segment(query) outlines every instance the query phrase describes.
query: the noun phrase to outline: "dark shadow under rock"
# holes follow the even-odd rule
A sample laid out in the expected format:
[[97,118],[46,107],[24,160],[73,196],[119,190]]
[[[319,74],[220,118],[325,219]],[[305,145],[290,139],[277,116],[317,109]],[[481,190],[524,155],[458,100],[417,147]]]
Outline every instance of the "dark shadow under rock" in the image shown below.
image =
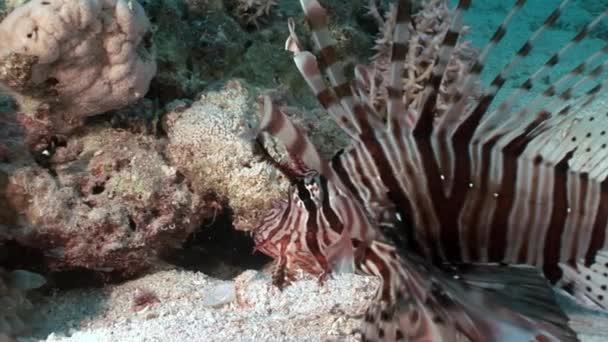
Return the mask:
[[236,230],[232,225],[232,215],[226,210],[217,214],[215,218],[208,219],[200,230],[201,234],[193,234],[181,249],[173,251],[166,256],[166,261],[189,270],[199,271],[213,277],[225,280],[233,278],[244,271],[250,269],[260,270],[273,259],[254,251],[254,243],[250,233]]

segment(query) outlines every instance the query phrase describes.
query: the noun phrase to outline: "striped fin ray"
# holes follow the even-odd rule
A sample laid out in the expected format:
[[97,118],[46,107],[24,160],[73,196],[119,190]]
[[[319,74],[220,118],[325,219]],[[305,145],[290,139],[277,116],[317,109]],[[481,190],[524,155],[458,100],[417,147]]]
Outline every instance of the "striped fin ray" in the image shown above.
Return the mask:
[[[479,123],[493,101],[497,93],[503,88],[506,79],[510,72],[524,59],[533,51],[537,41],[547,29],[553,26],[570,0],[563,0],[560,4],[548,17],[545,21],[527,40],[509,62],[497,75],[490,84],[488,89],[486,89],[480,99],[468,115],[468,121],[474,122],[468,126],[476,128],[479,132],[483,130],[483,120],[481,127],[477,128],[477,123]],[[458,124],[457,117],[445,116],[445,120],[442,119],[438,125],[438,131],[443,130],[453,131],[455,127],[453,126]],[[476,160],[476,154],[472,154],[472,166],[477,165]],[[479,146],[479,137],[472,141],[473,146]],[[443,163],[449,164],[453,164],[452,160],[447,160]],[[447,147],[443,146],[440,150],[451,148],[451,144]],[[452,170],[452,167],[446,167],[445,170]],[[449,153],[448,157],[453,156]]]
[[353,140],[357,140],[360,129],[356,123],[356,120],[351,112],[347,112],[337,99],[332,90],[328,88],[318,66],[315,56],[311,53],[307,51],[303,51],[295,53],[294,58],[296,66],[317,98],[318,102],[324,107],[343,131]]
[[[594,122],[596,117],[593,115],[582,118],[581,113],[585,108],[593,103],[596,95],[596,89],[602,89],[606,81],[599,83],[594,82],[595,86],[578,96],[573,95],[578,89],[583,87],[587,83],[592,82],[600,76],[602,72],[608,65],[608,61],[605,61],[599,66],[595,68],[587,75],[579,80],[573,85],[565,90],[558,96],[553,96],[551,102],[538,111],[551,113],[559,110],[558,114],[548,119],[539,127],[537,131],[530,133],[534,136],[539,136],[536,141],[544,143],[542,144],[529,145],[523,154],[535,157],[537,155],[543,157],[546,161],[551,163],[557,160],[565,153],[575,148],[585,151],[594,140],[590,139],[593,135],[593,131],[597,131],[596,134],[602,135],[599,130],[603,131],[606,127],[600,123],[599,125]],[[564,141],[564,130],[559,128],[568,125],[578,126],[575,122],[587,119],[591,124],[584,128],[588,131],[583,138],[587,139],[579,139],[576,135],[570,136],[575,140]],[[589,159],[583,160],[576,158],[581,155],[577,153],[570,166],[574,170],[580,170],[581,163]],[[543,93],[539,98],[545,97],[550,88],[548,88]],[[563,147],[566,144],[571,147],[564,149]]]
[[[474,148],[479,145],[479,138],[475,138],[475,133],[480,129],[479,125],[499,90],[501,90],[509,73],[533,50],[536,42],[543,32],[554,24],[560,16],[562,10],[567,4],[569,0],[565,0],[551,14],[545,21],[527,40],[517,53],[497,75],[479,99],[471,108],[467,114],[461,116],[459,120],[439,122],[437,131],[444,130],[451,133],[442,136],[438,133],[433,137],[438,143],[434,144],[434,152],[438,163],[443,166],[440,176],[445,195],[452,194],[450,201],[463,204],[454,209],[454,215],[459,217],[459,238],[454,238],[451,234],[446,234],[446,240],[460,241],[461,246],[460,250],[463,260],[475,259],[479,257],[486,261],[492,248],[487,242],[490,238],[489,232],[483,230],[492,224],[494,213],[497,208],[494,193],[505,193],[505,189],[490,189],[486,186],[488,175],[488,163],[481,160],[481,150]],[[502,36],[503,29],[499,28],[493,36],[498,37]],[[475,250],[478,246],[482,246],[480,250],[470,255],[469,251]],[[460,158],[469,154],[470,158]],[[503,202],[508,199],[498,201]]]
[[[329,32],[328,23],[328,18],[326,10],[319,4],[317,0],[300,0],[301,5],[312,33],[312,37],[319,52],[319,56],[323,64],[333,90],[339,102],[343,108],[351,117],[351,119],[356,117],[354,106],[354,100],[350,83],[344,75],[342,62],[338,59],[338,55],[335,47],[336,43]],[[356,120],[352,120],[355,127],[360,133],[361,129]]]
[[[534,138],[534,143],[528,145],[522,153],[522,156],[526,156],[526,160],[532,165],[532,161],[538,157],[542,157],[546,167],[554,167],[569,150],[564,150],[562,154],[553,158],[549,158],[546,154],[542,154],[534,153],[534,150],[542,149],[548,146],[540,142],[546,140],[541,137],[537,137],[541,131],[545,131],[549,134],[556,134],[551,129],[551,123],[554,118],[563,121],[567,120],[563,118],[556,118],[556,116],[549,116],[551,112],[551,108],[559,104],[563,105],[567,102],[564,98],[563,94],[571,94],[584,83],[596,77],[598,73],[591,71],[589,75],[583,77],[573,85],[565,90],[558,96],[554,89],[571,78],[580,74],[581,68],[585,64],[581,64],[573,69],[555,82],[555,83],[544,90],[531,101],[522,111],[532,111],[540,114],[536,115],[547,116],[537,128],[528,133],[527,141],[531,142]],[[500,172],[503,161],[503,155],[496,154],[497,161],[495,165],[497,165],[496,171]],[[504,148],[508,143],[508,133],[503,140],[498,139],[497,146]],[[540,103],[550,101],[550,103],[542,108],[538,109]],[[501,180],[502,174],[498,173],[494,179]],[[569,100],[575,98],[571,95],[565,98]]]
[[[579,96],[574,103],[567,106],[545,126],[543,133],[534,145],[530,144],[524,154],[528,160],[535,158],[542,159],[544,172],[550,172],[562,157],[570,154],[564,194],[567,207],[554,207],[553,210],[567,211],[563,225],[562,236],[567,237],[561,243],[559,256],[554,256],[552,260],[570,260],[573,264],[583,259],[587,263],[592,262],[594,254],[604,247],[606,224],[605,211],[608,205],[608,199],[603,185],[606,176],[597,171],[607,166],[604,161],[608,156],[605,136],[608,125],[601,119],[602,113],[596,113],[597,108],[585,109],[592,104],[599,90],[604,87],[606,80],[587,91],[583,96]],[[597,78],[606,64],[605,62],[581,79],[578,83]],[[536,238],[540,246],[545,246],[541,236]],[[567,99],[574,92],[567,89],[564,93],[568,94]],[[540,253],[536,254],[536,263],[541,261]]]
[[[454,230],[447,230],[441,231],[442,217],[437,215],[438,204],[445,200],[441,183],[443,178],[436,162],[430,138],[433,131],[440,86],[446,74],[447,66],[460,36],[463,25],[463,15],[470,8],[471,0],[460,0],[454,12],[450,25],[441,43],[436,61],[428,85],[423,92],[423,98],[412,133],[404,138],[396,138],[405,140],[404,145],[410,145],[407,157],[422,173],[416,174],[415,180],[411,182],[414,186],[409,191],[412,196],[412,203],[420,203],[415,214],[415,223],[417,234],[425,238],[421,244],[430,246],[430,256],[434,259],[449,259],[459,254],[458,243],[454,244]],[[394,199],[392,203],[402,203],[402,200]]]
[[573,265],[564,264],[560,265],[564,270],[564,276],[559,285],[564,287],[579,300],[584,303],[604,308],[608,308],[608,251],[604,249],[597,254],[595,263],[587,263],[580,261]]
[[[560,4],[546,19],[543,24],[534,32],[520,48],[511,60],[497,75],[490,84],[489,89],[485,90],[483,94],[471,112],[467,114],[467,121],[473,122],[469,127],[475,127],[476,131],[484,131],[484,125],[488,120],[483,120],[486,112],[494,100],[499,91],[502,89],[509,74],[513,69],[533,51],[537,41],[547,29],[555,25],[562,12],[571,0],[563,0]],[[471,174],[476,174],[475,168],[479,163],[481,151],[476,147],[479,147],[480,134],[476,134],[469,148],[471,159]],[[451,168],[446,169],[451,170]]]
[[[259,129],[270,134],[280,141],[285,147],[291,158],[302,162],[311,170],[316,171],[336,187],[337,191],[335,201],[340,202],[339,198],[354,196],[343,182],[329,162],[323,158],[304,132],[293,124],[286,116],[283,112],[276,107],[268,96],[264,96],[264,115],[261,120]],[[359,223],[348,222],[353,228],[356,231],[365,229],[359,227],[363,220],[356,221]],[[351,213],[350,216],[356,216],[360,218],[364,215],[360,211],[355,214]]]
[[[491,83],[488,90],[485,91],[483,98],[490,96],[490,100],[480,101],[470,115],[475,116],[480,116],[483,118],[475,119],[482,122],[477,132],[485,132],[487,129],[487,124],[488,118],[492,115],[485,115],[488,108],[499,90],[501,90],[509,73],[524,59],[529,56],[534,49],[538,40],[546,30],[554,26],[557,21],[561,16],[563,11],[571,0],[563,0],[558,6],[545,20],[543,24],[535,31],[534,31],[513,57],[509,63],[501,70]],[[525,87],[522,85],[509,99],[513,100],[518,98]],[[506,99],[499,108],[506,110],[507,106],[505,103]],[[530,83],[534,80],[529,80],[523,83],[526,84]],[[496,114],[496,109],[492,113]]]
[[[515,161],[505,161],[509,154],[520,156],[536,135],[540,127],[554,116],[550,111],[538,111],[533,107],[552,98],[558,99],[554,102],[560,104],[558,95],[549,86],[548,91],[544,92],[524,106],[524,111],[519,112],[519,122],[515,119],[518,115],[509,116],[506,120],[496,117],[489,118],[476,132],[478,144],[474,141],[470,147],[473,163],[472,168],[474,175],[472,184],[481,188],[468,197],[460,221],[462,231],[461,239],[465,241],[482,241],[482,245],[489,248],[491,241],[503,241],[509,244],[511,250],[505,257],[509,260],[531,262],[531,254],[526,246],[538,246],[526,240],[531,232],[524,229],[532,224],[537,227],[536,233],[543,231],[550,223],[539,208],[532,210],[522,204],[527,202],[555,204],[551,198],[547,198],[548,183],[528,183],[533,179],[539,179],[541,167],[545,175],[551,165],[542,166],[531,157],[522,157]],[[515,93],[531,87],[534,79],[556,64],[564,53],[580,42],[585,36],[606,14],[597,17],[555,54],[532,76]],[[497,210],[510,213],[508,218],[498,219],[503,224],[509,224],[509,233],[504,241],[497,230],[503,229],[496,222]],[[567,155],[563,154],[554,160],[553,168]],[[508,97],[494,113],[499,113],[507,108],[499,108],[509,101]],[[505,200],[491,198],[494,193],[505,196]],[[489,258],[488,250],[481,250],[482,258]],[[526,115],[529,105],[533,115]],[[513,201],[514,207],[503,201]],[[490,130],[491,126],[498,123],[498,127]],[[537,239],[543,239],[542,235],[537,235]],[[533,145],[538,146],[535,139]],[[521,252],[527,256],[522,258]],[[515,201],[509,196],[515,196]],[[492,226],[492,230],[485,228]],[[481,218],[478,213],[483,213]]]
[[[504,37],[508,29],[509,24],[514,16],[522,7],[526,1],[524,0],[517,0],[513,7],[505,17],[491,38],[477,58],[464,81],[464,85],[459,88],[453,99],[448,112],[441,116],[435,128],[432,137],[433,150],[443,177],[444,192],[445,196],[449,196],[453,186],[455,167],[454,163],[455,159],[454,151],[451,142],[452,135],[458,121],[462,118],[467,106],[470,102],[469,95],[473,92],[473,88],[484,68],[485,62],[488,56],[493,49]],[[503,72],[508,71],[517,60],[517,58],[504,68]]]
[[410,37],[411,14],[412,6],[410,0],[400,0],[397,9],[397,15],[393,32],[393,39],[392,48],[390,56],[389,79],[389,84],[387,88],[388,93],[387,110],[386,118],[388,131],[392,130],[393,121],[398,120],[405,121],[407,113],[406,106],[403,100],[403,83],[402,79],[408,47],[408,41]]
[[[592,83],[596,85],[579,95],[575,95],[578,88],[583,88],[584,84],[597,79],[608,65],[608,61],[605,61],[571,86],[564,90],[557,96],[552,96],[551,102],[538,112],[557,113],[546,120],[535,130],[531,134],[535,139],[536,144],[528,146],[523,155],[532,158],[541,157],[553,164],[565,153],[575,148],[586,149],[581,143],[594,141],[587,139],[580,140],[575,136],[571,136],[569,140],[563,138],[581,118],[579,113],[583,112],[596,101],[597,96],[606,85],[608,80],[604,80],[600,83]],[[590,63],[591,59],[595,59],[597,55],[605,57],[608,53],[608,45],[596,53],[586,61],[570,71],[566,77],[572,74],[579,75],[586,69],[586,65]],[[586,118],[591,122],[595,121],[596,116],[590,116]],[[600,137],[607,133],[602,129],[599,133]],[[548,87],[543,93],[547,93],[552,87]],[[593,127],[604,127],[600,124]],[[563,149],[568,144],[569,148]]]
[[[458,92],[455,96],[455,100],[451,103],[449,111],[440,118],[437,124],[435,134],[440,134],[446,130],[453,128],[453,123],[462,113],[465,109],[465,105],[467,101],[466,96],[471,93],[475,82],[478,81],[480,75],[483,71],[485,67],[485,61],[493,49],[502,41],[508,30],[509,24],[513,18],[519,11],[526,2],[526,0],[517,0],[508,14],[504,17],[503,21],[495,31],[489,41],[477,57],[475,62],[468,72],[468,74]],[[511,68],[513,63],[517,61],[517,58],[505,67],[501,73],[505,72]]]
[[315,170],[333,182],[336,178],[327,161],[321,156],[316,148],[304,133],[291,122],[282,111],[277,108],[268,96],[264,96],[263,101],[263,116],[261,120],[259,130],[267,132],[282,142],[292,159],[302,161],[310,170]]
[[[552,27],[560,16],[562,11],[571,0],[563,0],[560,4],[549,16],[545,21],[543,25],[538,28],[527,40],[520,48],[507,65],[502,68],[491,83],[488,89],[484,91],[482,98],[489,96],[493,99],[494,97],[502,87],[506,78],[511,71],[515,67],[532,52],[538,39],[548,28]],[[438,125],[438,131],[442,129],[450,129],[457,117],[451,116],[442,117]],[[492,38],[497,38],[502,39],[507,29],[504,22],[494,34]],[[490,104],[482,105],[484,101],[479,101],[475,107],[475,111],[480,111],[479,107],[481,107],[481,112],[485,113]],[[517,2],[511,12],[518,11],[524,3]],[[475,67],[472,71],[478,70],[477,75],[479,75],[481,71],[479,67]],[[495,42],[490,46],[494,47],[499,42]],[[480,64],[479,60],[476,64]]]
[[[300,221],[281,225],[268,235],[278,234],[285,235],[284,231],[290,231],[289,235],[299,235],[306,241],[295,240],[286,244],[291,248],[296,244],[304,247],[301,253],[308,258],[301,258],[310,262],[310,256],[314,257],[318,265],[315,269],[320,269],[324,272],[337,269],[353,268],[354,252],[351,240],[368,241],[377,237],[378,232],[369,225],[376,221],[370,222],[368,216],[359,203],[352,200],[356,196],[351,190],[333,166],[323,158],[305,134],[289,120],[283,112],[266,96],[264,100],[264,113],[260,125],[260,131],[269,133],[283,144],[293,160],[302,162],[307,168],[318,172],[326,184],[319,203],[313,203],[304,199],[305,208],[284,208],[285,211],[301,212],[305,218]],[[374,168],[374,163],[368,159],[370,155],[361,155],[362,162],[365,167]],[[308,190],[299,189],[299,197],[307,199]],[[380,187],[377,183],[369,188],[375,191]],[[285,252],[293,257],[296,251]],[[348,176],[344,180],[349,181]]]
[[[608,54],[608,45],[606,45],[583,62],[571,70],[539,94],[532,102],[529,111],[533,111],[537,110],[538,106],[532,105],[539,103],[540,99],[551,100],[542,110],[552,113],[557,113],[561,115],[565,113],[564,109],[569,110],[569,108],[563,108],[568,105],[568,101],[574,98],[577,90],[586,83],[597,78],[601,75],[608,65],[606,61],[590,70],[589,69],[593,64],[597,60],[605,59]],[[583,76],[574,83],[565,89],[557,91],[562,84],[566,84],[578,76]],[[560,96],[555,96],[558,92]]]
[[[498,137],[506,134],[512,138],[503,137],[501,145],[503,147],[517,135],[517,127],[526,127],[522,122],[530,122],[535,117],[527,118],[524,112],[520,111],[519,116],[514,115],[506,116],[506,111],[516,99],[520,98],[523,92],[527,92],[531,90],[535,81],[547,71],[555,66],[559,61],[561,56],[581,42],[588,32],[602,20],[608,12],[604,12],[588,24],[566,44],[546,61],[543,66],[536,71],[524,82],[492,112],[487,114],[482,123],[475,133],[474,143],[472,145],[474,165],[480,165],[481,161],[480,159],[482,147]],[[554,23],[560,12],[553,13],[545,22],[545,26],[549,23]],[[478,174],[480,169],[475,166],[473,166]]]
[[527,118],[529,122],[531,118],[521,115],[509,115],[506,122],[502,122],[504,118],[506,110],[522,95],[522,92],[527,92],[532,89],[536,80],[558,64],[563,55],[571,49],[577,46],[587,35],[595,27],[608,15],[608,9],[599,15],[590,22],[567,43],[563,46],[555,53],[536,71],[528,79],[522,83],[518,89],[501,103],[496,109],[487,115],[487,121],[494,121],[488,125],[491,127],[499,123],[498,127],[492,128],[489,133],[480,127],[478,133],[483,135],[492,136],[501,132],[509,132],[515,127],[521,125],[522,120]]
[[[567,52],[573,50],[608,13],[604,12],[563,45],[537,70],[494,109],[490,109],[509,76],[530,54],[542,33],[555,24],[569,0],[564,0],[497,74],[476,101],[470,93],[483,70],[487,57],[509,28],[510,22],[525,0],[514,0],[515,4],[465,77],[459,78],[456,96],[448,100],[448,111],[436,108],[439,91],[462,28],[462,15],[470,7],[470,0],[460,0],[442,42],[420,105],[407,109],[408,99],[403,100],[402,72],[409,56],[407,44],[417,27],[410,27],[409,0],[400,0],[393,29],[388,81],[376,82],[373,69],[356,66],[354,82],[346,81],[327,28],[327,15],[316,0],[301,0],[320,54],[319,63],[311,52],[297,52],[294,61],[320,102],[352,139],[352,145],[328,163],[280,110],[268,104],[261,127],[282,142],[291,156],[320,174],[297,184],[292,206],[284,204],[265,222],[269,252],[280,255],[281,264],[301,262],[316,270],[328,271],[339,253],[346,250],[360,271],[381,277],[382,286],[365,319],[363,337],[385,340],[430,338],[439,341],[498,339],[516,336],[515,340],[535,341],[575,340],[539,271],[552,282],[573,282],[577,297],[591,291],[595,304],[602,303],[606,284],[596,275],[607,252],[608,200],[608,121],[596,109],[600,93],[606,86],[605,70],[608,48],[584,54],[584,61],[562,75],[550,78],[551,86],[540,86],[541,77],[560,68]],[[384,88],[378,93],[388,94],[386,114],[374,107],[371,90],[375,83]],[[480,265],[476,262],[498,262],[535,266],[526,270],[496,265]],[[405,118],[418,117],[412,127]]]
[[273,283],[281,288],[289,281],[294,279],[294,271],[299,268],[313,274],[321,274],[327,271],[327,267],[320,264],[310,250],[302,234],[305,230],[297,228],[305,227],[308,220],[308,213],[304,208],[298,197],[296,192],[291,191],[289,201],[281,203],[274,207],[272,212],[255,231],[254,240],[256,245],[255,249],[273,257],[276,261],[273,272]]
[[445,75],[449,60],[456,44],[460,36],[463,24],[463,15],[469,8],[471,4],[471,0],[459,0],[451,21],[450,26],[443,38],[437,60],[435,64],[429,84],[429,88],[425,90],[425,97],[422,104],[419,117],[417,119],[413,132],[415,136],[430,136],[432,130],[435,117],[435,112],[440,86]]
[[[562,92],[559,97],[555,96],[550,104],[539,111],[544,112],[553,112],[563,106],[558,114],[545,121],[531,136],[535,137],[535,144],[530,144],[526,149],[523,154],[531,159],[541,157],[547,165],[553,166],[568,152],[576,150],[569,166],[572,171],[589,173],[595,171],[592,167],[599,156],[606,156],[602,152],[603,148],[594,148],[591,155],[593,144],[597,141],[591,137],[601,137],[606,134],[607,125],[601,123],[596,123],[597,115],[590,113],[585,114],[586,108],[592,104],[598,91],[603,88],[608,81],[605,80],[578,96],[571,95],[585,83],[595,80],[600,75],[602,70],[608,65],[607,60],[573,85]],[[595,179],[601,179],[594,176]]]

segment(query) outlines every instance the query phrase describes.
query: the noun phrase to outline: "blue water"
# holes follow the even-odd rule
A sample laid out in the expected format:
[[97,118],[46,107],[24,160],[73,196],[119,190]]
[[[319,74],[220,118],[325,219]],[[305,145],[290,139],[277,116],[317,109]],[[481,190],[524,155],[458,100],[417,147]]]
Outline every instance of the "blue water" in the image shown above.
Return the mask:
[[[564,9],[556,24],[544,32],[537,41],[529,57],[523,61],[508,75],[506,85],[498,96],[499,99],[526,80],[556,52],[608,6],[608,0],[583,0],[579,1],[571,1]],[[487,85],[535,31],[563,0],[529,0],[513,18],[507,29],[505,37],[494,49],[487,59],[481,79],[482,84]],[[465,24],[471,28],[464,37],[481,51],[514,4],[516,0],[490,0],[488,1],[474,1],[470,9],[465,15]],[[559,77],[579,64],[607,44],[608,32],[608,20],[603,20],[577,47],[564,54],[559,63],[554,69],[540,76],[532,92],[525,96],[529,98],[553,84]],[[580,88],[581,93],[594,85],[590,83],[586,87]],[[452,7],[456,6],[458,0],[450,0]],[[569,82],[557,90],[564,89],[573,82]],[[592,63],[591,68],[600,64]]]

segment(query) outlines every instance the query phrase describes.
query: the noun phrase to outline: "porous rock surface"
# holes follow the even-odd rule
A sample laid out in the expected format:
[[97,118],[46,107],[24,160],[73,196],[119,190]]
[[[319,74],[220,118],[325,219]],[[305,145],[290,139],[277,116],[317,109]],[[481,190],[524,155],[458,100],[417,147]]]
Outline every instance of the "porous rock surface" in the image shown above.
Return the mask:
[[255,99],[251,97],[249,92],[239,81],[230,81],[219,91],[205,93],[188,108],[179,107],[166,115],[163,124],[169,139],[166,151],[167,158],[182,172],[190,182],[194,192],[201,194],[211,191],[221,198],[226,200],[234,213],[234,224],[237,229],[250,230],[277,200],[284,197],[288,182],[268,163],[255,153],[254,142],[246,134],[257,125],[257,107]]
[[[100,125],[93,128],[64,142],[58,142],[55,150],[48,150],[48,160],[34,162],[28,152],[9,155],[9,162],[0,163],[0,198],[4,201],[0,213],[0,239],[13,240],[22,246],[43,252],[45,265],[52,271],[84,269],[98,272],[105,276],[129,277],[140,273],[152,265],[158,254],[180,245],[195,230],[206,216],[205,203],[187,188],[183,177],[177,170],[166,163],[160,152],[161,142],[154,137],[111,128]],[[0,143],[11,147],[11,151],[19,151],[18,125],[14,124],[14,130],[0,129]]]
[[120,107],[138,100],[147,92],[150,82],[156,71],[156,64],[151,40],[150,24],[140,4],[132,0],[32,0],[12,11],[0,24],[0,83],[11,90],[19,103],[22,112],[34,116],[44,116],[47,121],[52,122],[55,130],[65,130],[79,125],[82,118]]

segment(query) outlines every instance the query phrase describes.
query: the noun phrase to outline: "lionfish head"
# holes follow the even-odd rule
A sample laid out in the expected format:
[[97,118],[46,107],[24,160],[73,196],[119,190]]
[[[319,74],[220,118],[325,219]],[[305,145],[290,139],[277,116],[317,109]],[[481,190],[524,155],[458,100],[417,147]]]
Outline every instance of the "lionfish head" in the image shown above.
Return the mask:
[[[328,195],[327,180],[316,171],[307,171],[299,177],[292,180],[288,200],[277,202],[254,231],[255,249],[272,257],[277,260],[275,275],[278,283],[282,283],[286,274],[290,274],[299,269],[314,275],[323,276],[329,273],[332,267],[329,261],[331,246],[335,246],[340,239],[339,228],[344,225],[337,216],[328,213]],[[337,251],[342,253],[341,246]]]

